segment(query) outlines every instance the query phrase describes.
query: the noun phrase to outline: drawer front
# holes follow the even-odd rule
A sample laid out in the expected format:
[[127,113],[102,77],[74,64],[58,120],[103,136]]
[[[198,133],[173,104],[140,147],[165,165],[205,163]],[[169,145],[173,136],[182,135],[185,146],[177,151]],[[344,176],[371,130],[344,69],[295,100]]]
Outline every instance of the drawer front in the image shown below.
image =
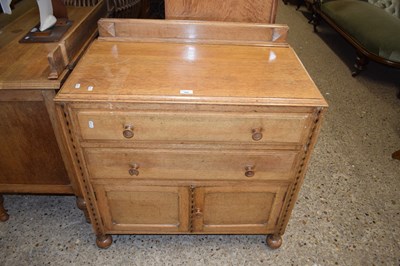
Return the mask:
[[289,143],[298,144],[304,142],[311,123],[311,114],[307,113],[251,113],[213,112],[151,112],[139,111],[135,112],[109,111],[79,111],[77,115],[83,140],[111,140],[144,141],[197,142],[226,142],[259,143]]
[[86,148],[85,155],[90,177],[95,179],[100,178],[158,179],[191,180],[290,180],[294,175],[295,165],[300,152],[296,151],[270,151],[266,152],[203,150],[199,151],[189,150],[163,150],[159,149],[151,150],[104,148]]

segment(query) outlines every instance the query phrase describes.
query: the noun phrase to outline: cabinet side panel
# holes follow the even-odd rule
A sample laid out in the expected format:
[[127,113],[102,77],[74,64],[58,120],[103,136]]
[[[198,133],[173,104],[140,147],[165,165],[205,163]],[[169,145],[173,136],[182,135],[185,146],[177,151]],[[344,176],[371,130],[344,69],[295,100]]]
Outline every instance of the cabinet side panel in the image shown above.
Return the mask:
[[87,214],[90,221],[95,232],[98,237],[104,237],[104,226],[96,204],[95,203],[96,196],[91,187],[87,178],[88,175],[85,166],[82,153],[79,147],[79,141],[73,133],[74,131],[74,122],[71,118],[72,111],[68,105],[62,103],[57,106],[57,117],[60,122],[60,125],[62,129],[62,136],[65,143],[65,150],[69,153],[65,160],[68,160],[68,164],[72,169],[74,181],[76,183],[79,193],[83,194],[84,201],[86,206],[82,207],[87,210]]
[[60,185],[69,185],[69,181],[52,127],[44,102],[7,101],[5,102],[0,102],[0,148],[0,184],[27,184]]
[[323,108],[316,108],[314,117],[315,117],[313,126],[310,130],[309,137],[304,151],[303,156],[299,165],[294,182],[288,192],[288,196],[286,200],[284,210],[280,218],[279,227],[277,232],[279,235],[283,235],[285,231],[287,225],[292,211],[294,207],[301,187],[304,181],[304,178],[307,170],[308,164],[319,134],[323,120],[324,113],[327,111]]

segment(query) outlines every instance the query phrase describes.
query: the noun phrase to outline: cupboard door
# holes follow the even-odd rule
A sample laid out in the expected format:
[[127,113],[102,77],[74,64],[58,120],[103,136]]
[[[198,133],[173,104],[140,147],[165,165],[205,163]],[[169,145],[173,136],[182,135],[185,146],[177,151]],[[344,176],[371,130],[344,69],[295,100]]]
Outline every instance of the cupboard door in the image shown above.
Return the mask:
[[260,234],[269,233],[273,231],[277,223],[282,208],[287,186],[279,185],[264,185],[266,186],[224,187],[200,187],[195,189],[195,203],[192,214],[194,231],[208,233],[239,233]]
[[185,187],[144,186],[99,185],[94,185],[98,205],[103,221],[105,227],[108,233],[130,233],[184,232],[188,231],[189,217],[189,189]]

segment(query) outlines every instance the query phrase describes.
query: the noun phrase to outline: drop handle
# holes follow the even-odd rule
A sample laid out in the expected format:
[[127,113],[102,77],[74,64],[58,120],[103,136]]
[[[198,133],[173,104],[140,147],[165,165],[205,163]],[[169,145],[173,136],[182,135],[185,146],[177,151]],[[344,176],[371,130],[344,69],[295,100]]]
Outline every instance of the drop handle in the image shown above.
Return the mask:
[[133,127],[134,129],[133,125],[127,124],[124,125],[123,136],[128,139],[133,137],[134,136]]
[[130,165],[132,167],[129,170],[129,174],[132,176],[138,176],[139,174],[139,165],[135,163],[134,163]]
[[254,170],[254,166],[246,166],[245,169],[245,176],[248,177],[253,177],[255,174]]
[[258,141],[262,139],[263,138],[262,129],[263,128],[253,128],[252,131],[252,138],[254,141]]

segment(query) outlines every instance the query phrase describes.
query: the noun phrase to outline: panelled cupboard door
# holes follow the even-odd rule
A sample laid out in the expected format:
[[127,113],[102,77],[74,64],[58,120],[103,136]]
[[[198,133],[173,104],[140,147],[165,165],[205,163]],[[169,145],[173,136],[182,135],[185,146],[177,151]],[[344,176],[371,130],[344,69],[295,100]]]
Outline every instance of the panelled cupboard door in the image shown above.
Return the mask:
[[189,187],[145,186],[102,185],[94,185],[98,205],[105,228],[108,233],[122,233],[135,232],[139,233],[176,232],[187,232],[189,221]]
[[267,186],[263,186],[203,187],[197,187],[195,190],[195,204],[193,212],[193,226],[195,232],[214,233],[240,233],[261,234],[273,232],[280,214],[287,189],[287,185],[276,185],[268,184]]

